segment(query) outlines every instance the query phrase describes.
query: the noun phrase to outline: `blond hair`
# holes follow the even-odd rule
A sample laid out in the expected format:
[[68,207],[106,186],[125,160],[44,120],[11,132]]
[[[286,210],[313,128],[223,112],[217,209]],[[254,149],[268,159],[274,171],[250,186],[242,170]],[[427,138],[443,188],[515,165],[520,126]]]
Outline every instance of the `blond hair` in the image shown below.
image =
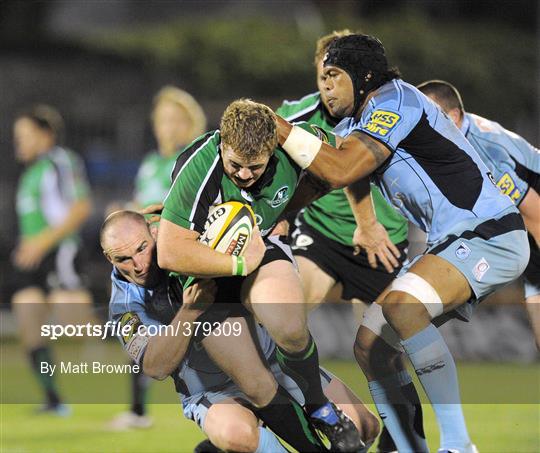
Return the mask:
[[153,99],[153,107],[151,117],[152,121],[154,121],[155,113],[159,105],[163,102],[170,102],[178,106],[186,112],[191,122],[190,132],[188,141],[191,141],[205,132],[207,120],[203,110],[199,103],[195,100],[193,96],[183,90],[171,85],[167,85],[160,89]]
[[226,109],[222,117],[220,128],[222,142],[244,157],[249,160],[256,158],[262,155],[267,155],[272,154],[278,143],[276,123],[275,117],[273,111],[265,105],[254,102],[248,99],[240,99],[231,103]]
[[314,58],[314,65],[317,66],[318,62],[323,58],[328,48],[333,41],[345,36],[355,34],[348,29],[344,29],[342,30],[334,31],[318,39],[316,43],[316,48]]

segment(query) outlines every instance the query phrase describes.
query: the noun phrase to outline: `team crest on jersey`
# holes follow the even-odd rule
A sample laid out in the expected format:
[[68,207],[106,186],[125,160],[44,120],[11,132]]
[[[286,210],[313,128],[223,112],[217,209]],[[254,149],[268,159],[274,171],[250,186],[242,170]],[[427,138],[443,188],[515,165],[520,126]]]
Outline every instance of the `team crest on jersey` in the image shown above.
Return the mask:
[[512,178],[508,173],[504,173],[504,174],[500,179],[497,184],[502,193],[508,195],[514,201],[518,199],[521,195],[519,191],[516,187],[515,183]]
[[464,242],[460,242],[459,247],[457,248],[455,253],[457,258],[463,261],[464,260],[468,258],[471,252],[471,250]]
[[272,200],[266,202],[271,206],[271,207],[276,208],[288,201],[289,197],[289,187],[287,186],[283,186],[276,192]]
[[121,317],[120,322],[120,330],[122,338],[124,345],[128,343],[135,334],[136,334],[141,323],[140,319],[137,314],[131,312],[127,312]]
[[399,122],[401,119],[401,115],[393,112],[382,110],[377,110],[372,113],[368,123],[365,127],[365,129],[372,133],[385,137]]
[[484,276],[488,270],[489,270],[490,266],[486,259],[483,256],[475,265],[473,269],[473,274],[477,281],[481,281]]

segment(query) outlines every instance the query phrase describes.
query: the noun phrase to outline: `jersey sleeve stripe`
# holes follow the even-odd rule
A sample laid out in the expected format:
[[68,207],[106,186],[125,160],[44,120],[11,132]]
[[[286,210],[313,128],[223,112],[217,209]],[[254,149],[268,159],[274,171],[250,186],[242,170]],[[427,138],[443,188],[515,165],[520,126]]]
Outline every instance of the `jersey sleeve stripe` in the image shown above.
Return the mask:
[[[164,203],[166,202],[172,190],[175,185],[178,178],[182,172],[196,155],[217,135],[219,131],[217,129],[212,135],[207,138],[200,146],[195,149],[192,153],[177,170],[176,166],[172,173],[177,172],[175,177],[167,194],[163,202]],[[187,152],[189,153],[191,150],[188,149],[181,154],[179,158],[179,162],[181,157]]]
[[[220,160],[220,156],[221,155],[217,154],[211,167],[201,185],[197,193],[189,219],[191,223],[191,229],[194,229],[195,225],[194,224],[194,219],[197,213],[197,208],[201,207],[199,202],[202,194],[207,187],[208,182],[213,174],[217,164]],[[204,213],[204,218],[207,218],[207,213]]]

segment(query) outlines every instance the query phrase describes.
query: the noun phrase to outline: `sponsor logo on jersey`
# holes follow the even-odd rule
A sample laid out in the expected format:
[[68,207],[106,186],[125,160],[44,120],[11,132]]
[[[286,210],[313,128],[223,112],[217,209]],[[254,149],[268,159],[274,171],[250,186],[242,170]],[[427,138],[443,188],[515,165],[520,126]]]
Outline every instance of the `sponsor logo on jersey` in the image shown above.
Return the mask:
[[329,140],[328,133],[325,131],[320,127],[312,124],[310,127],[313,131],[316,136],[322,141],[329,144]]
[[507,173],[504,173],[503,175],[497,183],[497,185],[503,194],[510,196],[513,201],[517,200],[521,196],[520,191],[516,187],[515,183],[511,176]]
[[383,110],[377,110],[372,113],[369,121],[365,127],[365,129],[372,133],[385,137],[398,123],[401,119],[401,115],[396,113]]
[[458,247],[455,252],[457,258],[463,261],[464,260],[468,258],[471,252],[471,250],[464,242],[460,242],[460,243]]
[[301,234],[296,237],[296,238],[293,245],[292,244],[292,249],[305,249],[312,244],[313,244],[314,240],[309,236],[305,234]]
[[289,187],[287,186],[283,186],[276,192],[272,200],[266,202],[271,206],[271,207],[276,208],[280,206],[282,204],[288,201],[289,197]]
[[256,225],[261,225],[263,221],[263,219],[261,215],[257,214],[255,214]]
[[475,265],[473,269],[473,274],[477,281],[481,281],[484,276],[488,270],[489,270],[490,266],[486,259],[483,256]]

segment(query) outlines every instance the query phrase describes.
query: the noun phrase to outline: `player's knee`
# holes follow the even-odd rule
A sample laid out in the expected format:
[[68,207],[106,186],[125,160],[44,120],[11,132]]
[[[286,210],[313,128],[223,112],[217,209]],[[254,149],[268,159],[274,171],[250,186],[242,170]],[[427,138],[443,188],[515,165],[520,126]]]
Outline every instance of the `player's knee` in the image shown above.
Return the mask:
[[258,428],[255,424],[242,420],[235,420],[225,423],[223,423],[219,431],[218,439],[215,439],[215,445],[226,452],[255,452],[258,446],[259,438]]
[[309,339],[309,333],[304,319],[286,319],[280,327],[279,331],[275,334],[274,338],[278,345],[289,352],[295,352],[303,350],[308,345]]
[[428,323],[431,319],[426,309],[422,303],[405,294],[391,290],[384,299],[382,306],[383,315],[386,320],[394,329],[398,329],[402,325],[409,325],[417,323],[421,319],[427,318]]
[[44,291],[38,287],[30,287],[19,290],[15,293],[12,298],[12,304],[24,304],[44,303],[46,302],[45,295]]

